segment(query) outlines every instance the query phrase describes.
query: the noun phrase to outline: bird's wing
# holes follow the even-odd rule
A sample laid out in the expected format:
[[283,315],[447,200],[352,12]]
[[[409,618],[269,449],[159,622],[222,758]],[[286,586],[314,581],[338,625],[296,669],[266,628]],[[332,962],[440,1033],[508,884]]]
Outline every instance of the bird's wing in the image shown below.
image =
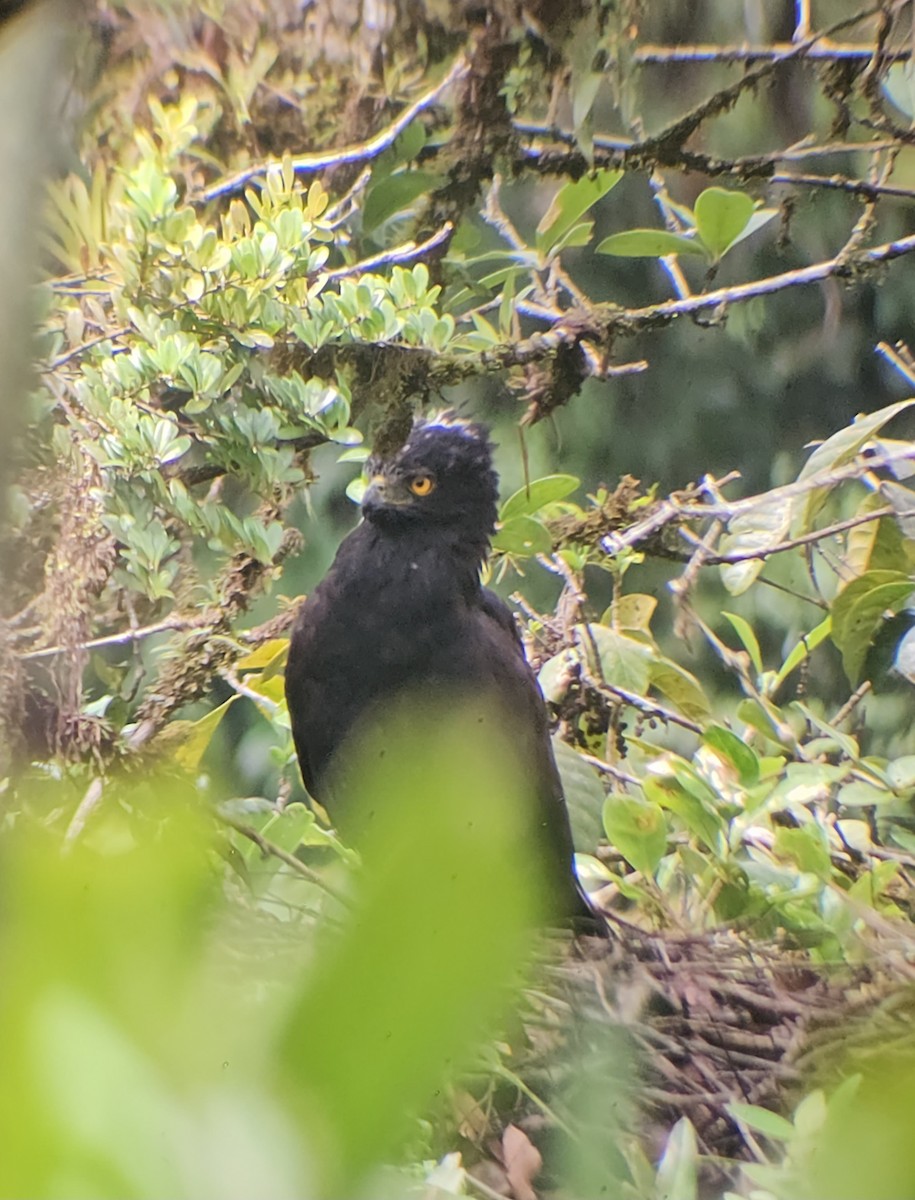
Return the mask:
[[511,610],[500,597],[487,588],[481,588],[481,608],[486,615],[495,621],[498,625],[511,634],[518,653],[526,660],[523,645],[516,621]]

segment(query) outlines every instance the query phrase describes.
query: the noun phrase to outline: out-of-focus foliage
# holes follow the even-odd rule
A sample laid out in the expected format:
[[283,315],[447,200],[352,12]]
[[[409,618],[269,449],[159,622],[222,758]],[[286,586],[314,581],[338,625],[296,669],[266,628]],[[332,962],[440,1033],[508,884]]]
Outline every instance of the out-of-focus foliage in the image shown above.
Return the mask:
[[[536,1188],[691,1200],[731,1155],[750,1165],[728,1177],[741,1196],[794,1196],[904,1192],[912,1172],[888,1096],[909,1110],[907,1067],[893,1086],[886,1052],[852,1055],[829,1078],[798,1077],[795,1096],[740,1089],[723,1104],[713,1069],[680,1049],[663,1131],[646,1142],[627,1081],[652,1067],[606,1020],[576,1022],[542,979],[524,1001],[525,1026],[470,1052],[514,994],[534,904],[512,818],[512,787],[488,741],[478,761],[458,715],[421,728],[407,778],[365,773],[385,825],[362,867],[301,795],[282,687],[290,606],[275,599],[311,587],[343,524],[330,509],[370,449],[397,446],[415,412],[452,402],[497,424],[505,495],[488,582],[519,595],[530,655],[551,708],[583,877],[621,929],[699,942],[723,931],[795,974],[894,984],[910,953],[915,785],[911,670],[901,649],[913,588],[911,353],[906,277],[913,168],[911,74],[900,6],[852,22],[852,6],[799,5],[507,5],[424,5],[148,4],[91,7],[60,112],[75,141],[48,190],[35,351],[40,373],[14,446],[22,471],[9,499],[0,673],[5,854],[2,1122],[22,1150],[0,1164],[0,1189],[12,1195],[404,1195],[409,1184],[466,1191],[465,1163],[491,1167],[497,1187],[529,1200]],[[565,1088],[547,1072],[527,1081],[524,1055],[552,1038],[581,1041]],[[690,995],[687,1016],[716,1025],[732,1010]],[[188,795],[161,772],[164,762],[194,777]],[[561,1154],[533,1144],[543,1123],[563,1142]],[[382,1178],[380,1164],[407,1160],[410,1177]]]
[[[418,1136],[417,1116],[509,1004],[526,962],[537,903],[531,879],[514,866],[521,806],[498,739],[455,713],[447,723],[416,718],[398,734],[400,767],[372,771],[372,802],[382,814],[365,849],[365,867],[337,881],[349,894],[344,906],[311,879],[253,853],[243,858],[205,811],[192,781],[161,773],[143,784],[113,780],[109,802],[89,833],[61,855],[59,838],[40,822],[24,821],[4,834],[0,954],[4,975],[1,1039],[5,1066],[0,1093],[0,1124],[8,1150],[0,1167],[0,1194],[39,1196],[333,1196],[361,1194],[381,1162],[393,1160],[406,1135]],[[308,842],[309,821],[295,804],[261,826],[270,846]],[[427,780],[444,765],[438,805],[428,806]],[[324,932],[314,937],[314,913],[323,912]]]

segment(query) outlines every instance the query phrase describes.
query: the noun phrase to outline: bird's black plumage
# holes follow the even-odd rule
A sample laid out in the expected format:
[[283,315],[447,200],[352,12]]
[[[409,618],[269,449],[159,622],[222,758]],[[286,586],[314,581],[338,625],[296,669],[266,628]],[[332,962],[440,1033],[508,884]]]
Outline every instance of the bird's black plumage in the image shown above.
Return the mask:
[[574,879],[572,838],[560,780],[552,752],[546,708],[508,607],[480,583],[480,568],[489,551],[497,514],[498,480],[492,466],[491,447],[483,427],[445,419],[417,423],[404,447],[389,461],[369,461],[370,482],[362,503],[363,520],[341,545],[329,572],[302,606],[293,629],[286,673],[286,693],[295,743],[305,785],[344,833],[350,833],[343,789],[336,786],[346,755],[337,751],[402,695],[440,705],[467,700],[490,703],[512,728],[524,767],[531,820],[551,910],[557,915],[584,915],[587,911]]

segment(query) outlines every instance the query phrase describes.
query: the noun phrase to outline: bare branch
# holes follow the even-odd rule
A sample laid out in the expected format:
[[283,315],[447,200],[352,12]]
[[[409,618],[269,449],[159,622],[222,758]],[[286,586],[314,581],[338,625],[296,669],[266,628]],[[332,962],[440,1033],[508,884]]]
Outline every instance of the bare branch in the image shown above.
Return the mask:
[[264,855],[276,858],[300,876],[317,886],[332,898],[347,908],[352,907],[349,898],[330,884],[322,875],[269,839],[251,826],[219,813],[218,818],[222,823],[249,840],[257,846]]
[[58,645],[25,652],[18,656],[21,661],[35,661],[77,651],[88,651],[113,646],[134,643],[163,632],[190,630],[206,623],[205,619],[198,616],[194,618],[172,617],[138,629],[130,629],[90,640],[75,647],[67,645]]
[[652,700],[648,699],[628,690],[617,686],[606,681],[602,681],[597,684],[600,690],[605,691],[648,715],[679,726],[693,733],[701,735],[703,731],[700,725]]
[[446,243],[450,238],[454,228],[453,224],[448,220],[439,230],[421,243],[410,241],[350,265],[319,273],[317,278],[324,281],[334,280],[369,272],[381,267],[412,261]]
[[[693,63],[747,63],[783,61],[798,50],[798,43],[776,43],[752,46],[728,46],[712,44],[666,46],[647,43],[633,53],[633,62],[639,66]],[[803,58],[826,62],[856,62],[867,63],[873,56],[873,46],[865,44],[840,44],[829,42],[823,45],[809,44],[816,34],[807,39],[808,48],[803,53]],[[912,57],[911,47],[899,47],[884,54],[888,62],[907,61]],[[873,15],[874,9],[867,15]]]
[[[848,178],[836,174],[828,177],[808,174],[783,174],[777,173],[769,177],[770,183],[788,184],[794,186],[807,186],[847,192],[871,200],[886,196],[908,199],[915,199],[915,189]],[[865,143],[860,149],[869,151],[871,147]]]
[[535,333],[520,342],[498,346],[478,354],[447,358],[432,368],[431,374],[444,383],[483,372],[498,371],[551,357],[562,346],[573,345],[584,339],[593,339],[606,345],[617,334],[630,334],[661,326],[681,317],[715,310],[794,287],[818,283],[828,278],[856,275],[915,251],[915,234],[859,252],[845,258],[840,256],[808,266],[750,282],[634,309],[623,310],[611,305],[595,305],[591,313],[567,313],[551,330]]
[[[455,63],[441,82],[406,108],[392,124],[368,141],[334,151],[297,156],[291,159],[292,170],[297,174],[308,174],[351,163],[363,162],[375,158],[388,148],[417,116],[436,102],[448,87],[468,74],[469,64],[462,56]],[[189,200],[207,202],[220,196],[238,191],[253,179],[269,171],[282,169],[282,159],[271,159],[219,180]]]
[[684,528],[680,530],[681,535],[693,545],[703,551],[703,565],[713,565],[730,564],[754,560],[763,560],[774,555],[806,545],[810,545],[848,530],[880,519],[886,516],[893,516],[900,519],[915,516],[915,509],[901,511],[887,507],[865,514],[856,516],[801,536],[783,541],[763,549],[721,554],[710,552],[704,542]]
[[131,326],[122,326],[110,331],[106,331],[86,341],[66,352],[56,357],[44,368],[45,373],[54,371],[93,346],[123,337],[131,331]]

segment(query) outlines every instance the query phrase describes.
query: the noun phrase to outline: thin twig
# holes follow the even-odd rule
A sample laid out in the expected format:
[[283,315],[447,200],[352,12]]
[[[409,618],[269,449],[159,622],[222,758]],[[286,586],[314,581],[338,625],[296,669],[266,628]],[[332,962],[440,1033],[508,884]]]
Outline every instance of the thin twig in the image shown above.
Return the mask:
[[[773,43],[768,45],[746,46],[726,46],[711,44],[668,46],[649,44],[642,45],[632,56],[635,64],[640,66],[697,63],[732,63],[781,61],[798,48],[798,43]],[[829,62],[868,62],[874,51],[871,46],[862,44],[836,44],[831,42],[823,45],[811,45],[803,53],[804,58]],[[911,46],[886,52],[888,61],[908,61],[912,56]]]
[[911,386],[915,386],[915,367],[912,363],[910,353],[904,343],[898,341],[894,348],[884,341],[880,341],[875,348],[875,352],[879,354],[895,368]]
[[606,691],[628,704],[638,709],[646,714],[679,726],[700,736],[703,731],[701,726],[685,717],[653,701],[628,690],[606,681],[602,681],[599,685],[601,689]]
[[207,624],[205,620],[198,618],[169,618],[145,627],[125,630],[118,633],[104,636],[73,646],[56,645],[22,653],[18,656],[21,661],[35,661],[68,653],[85,651],[137,642],[160,633],[171,631],[184,631]]
[[[890,516],[901,519],[915,515],[915,509],[897,511],[890,506],[865,514],[856,516],[812,532],[760,549],[720,554],[709,552],[705,554],[703,565],[713,565],[730,564],[762,559],[805,545],[812,544],[861,525]],[[690,544],[707,550],[703,542],[688,530],[681,528],[680,533]]]
[[264,855],[275,857],[305,879],[319,887],[329,896],[349,909],[352,905],[351,900],[345,895],[326,881],[323,876],[259,832],[251,826],[219,813],[218,820],[255,844]]
[[73,348],[69,351],[54,358],[43,370],[48,371],[54,371],[93,346],[97,345],[110,340],[114,340],[124,336],[131,331],[131,326],[123,326],[113,330],[104,332]]
[[411,261],[444,244],[450,237],[455,227],[449,220],[439,230],[421,243],[410,241],[350,265],[319,273],[317,279],[324,282],[369,272],[377,268]]
[[[313,173],[351,163],[362,162],[375,158],[392,145],[395,140],[420,113],[435,103],[446,89],[465,76],[469,68],[467,60],[461,56],[454,64],[442,81],[406,108],[392,124],[368,141],[336,150],[298,156],[290,159],[292,170],[297,174]],[[270,159],[217,181],[190,199],[202,202],[207,202],[220,196],[238,191],[253,179],[271,170],[282,170],[283,159]]]
[[[812,186],[844,191],[870,199],[875,199],[886,196],[908,199],[915,199],[915,189],[870,182],[858,179],[851,179],[836,174],[828,177],[808,174],[790,174],[774,174],[768,178],[771,183],[789,184],[795,186]],[[862,150],[869,150],[870,146],[861,146]]]
[[104,791],[104,783],[102,779],[96,777],[90,784],[83,798],[80,802],[68,826],[63,839],[63,850],[69,850],[82,832],[90,815],[98,806],[102,799]]
[[872,689],[872,682],[866,679],[852,694],[837,712],[830,723],[834,726],[838,726],[848,718],[860,702]]

